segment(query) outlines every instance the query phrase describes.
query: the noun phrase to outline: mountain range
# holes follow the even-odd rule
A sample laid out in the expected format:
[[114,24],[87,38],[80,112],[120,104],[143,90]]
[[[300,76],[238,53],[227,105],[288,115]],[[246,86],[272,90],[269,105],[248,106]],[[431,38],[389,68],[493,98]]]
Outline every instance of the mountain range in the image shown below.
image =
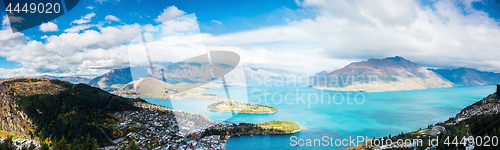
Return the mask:
[[74,76],[55,76],[45,75],[41,75],[43,76],[38,76],[28,77],[31,78],[41,78],[58,79],[68,81],[75,84],[82,83],[87,83],[91,80],[93,79],[89,78]]
[[381,59],[370,59],[366,61],[354,62],[338,70],[327,70],[319,72],[309,78],[312,87],[320,89],[324,89],[344,91],[359,91],[378,92],[385,91],[408,90],[456,86],[487,85],[500,83],[500,73],[488,72],[481,71],[474,69],[461,67],[456,69],[426,69],[420,65],[398,56]]
[[[233,68],[229,66],[221,64],[215,64],[211,65],[203,63],[180,63],[160,65],[154,66],[155,73],[149,73],[151,72],[148,65],[137,66],[118,69],[114,69],[102,75],[95,78],[88,82],[89,85],[100,88],[107,91],[113,91],[122,88],[128,84],[143,78],[152,77],[160,80],[166,83],[172,84],[187,83],[201,85],[214,81],[216,82],[220,82],[220,80],[212,79],[211,74],[210,76],[211,71],[216,72],[227,72],[231,71],[230,73],[225,75],[225,77],[227,84],[236,85],[245,85],[246,82],[254,82],[261,81],[265,79],[272,80],[280,79],[284,76],[291,75],[291,73],[285,70],[262,68],[251,68],[246,66]],[[205,88],[212,88],[221,87],[213,84],[207,84]]]
[[442,78],[434,72],[425,68],[418,64],[412,62],[401,57],[397,56],[383,59],[370,59],[366,61],[354,62],[338,70],[333,71],[324,76],[327,72],[320,72],[312,83],[312,87],[322,89],[344,91],[357,91],[376,92],[387,91],[410,90],[430,88],[447,87],[453,86],[453,83]]
[[453,83],[457,86],[462,86],[481,85],[496,84],[500,83],[500,74],[498,73],[489,72],[485,72],[474,69],[461,67],[462,68],[452,69],[428,69],[437,73],[443,77],[444,78]]
[[[334,70],[325,70],[317,73],[309,78],[310,85],[315,88],[322,89],[348,91],[357,91],[378,92],[385,91],[408,90],[443,87],[479,85],[493,84],[500,83],[500,73],[484,72],[469,68],[445,69],[427,69],[418,64],[399,56],[382,59],[370,59],[366,61],[354,62],[340,69]],[[199,86],[204,85],[204,88],[217,88],[222,87],[221,80],[212,79],[211,72],[230,72],[224,76],[227,84],[238,85],[245,85],[252,82],[266,82],[289,79],[287,77],[296,75],[296,73],[280,69],[266,68],[255,68],[244,66],[233,67],[221,64],[216,64],[210,65],[205,63],[189,62],[181,62],[177,63],[165,62],[160,63],[155,63],[153,66],[145,65],[116,69],[110,71],[91,80],[87,78],[77,77],[68,77],[40,76],[55,79],[60,79],[69,81],[73,83],[86,83],[94,87],[100,88],[106,91],[114,91],[142,78],[152,77],[173,85],[180,83],[187,83]],[[153,73],[150,72],[153,67]]]
[[183,82],[183,83],[174,84],[166,83],[162,81],[155,78],[149,77],[144,78],[140,78],[139,80],[133,81],[129,83],[123,87],[112,92],[119,95],[136,96],[140,97],[157,98],[167,98],[168,95],[175,94],[191,90],[187,93],[192,93],[195,91],[207,92],[204,89],[196,88],[198,86],[193,84]]

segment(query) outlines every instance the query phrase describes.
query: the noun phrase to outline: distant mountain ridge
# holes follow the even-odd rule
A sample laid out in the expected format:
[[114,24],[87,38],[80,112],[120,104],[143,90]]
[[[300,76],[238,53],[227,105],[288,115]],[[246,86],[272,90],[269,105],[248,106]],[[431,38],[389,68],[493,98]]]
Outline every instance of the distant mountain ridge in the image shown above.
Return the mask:
[[357,91],[376,92],[387,91],[410,90],[443,87],[451,87],[452,83],[446,80],[444,80],[438,75],[432,71],[426,69],[420,65],[405,59],[399,56],[391,57],[383,59],[370,59],[366,61],[358,62],[354,62],[338,70],[333,71],[322,77],[318,77],[316,81],[313,81],[312,87],[320,89],[336,90],[341,91]]
[[150,65],[144,65],[140,66],[123,68],[119,69],[113,69],[109,72],[95,78],[89,82],[89,85],[100,88],[107,91],[113,91],[121,88],[133,81],[137,80],[141,78],[151,77],[162,80],[164,82],[172,84],[184,83],[206,83],[212,81],[212,78],[208,70],[212,69],[214,73],[222,72],[233,69],[231,67],[224,65],[212,65],[205,63],[190,62],[188,63],[180,62],[175,64],[155,65],[154,68],[154,73],[151,73]]
[[155,98],[165,98],[170,94],[174,94],[188,90],[196,87],[197,86],[189,83],[180,83],[175,85],[173,84],[166,83],[162,81],[155,78],[150,77],[146,77],[129,83],[122,88],[119,89],[113,92],[119,95],[133,95],[142,97]]
[[456,85],[457,86],[483,85],[493,84],[497,84],[500,83],[500,73],[486,72],[481,71],[474,69],[462,67],[455,69],[428,69],[435,72]]
[[[88,82],[89,85],[100,88],[106,91],[111,91],[119,88],[124,85],[129,83],[129,82],[133,81],[132,76],[131,67],[126,67],[128,68],[114,69],[113,69],[107,73],[104,74],[95,78]],[[144,71],[146,71],[147,73],[147,71],[144,67]]]
[[216,74],[219,72],[226,72],[233,69],[229,74],[225,75],[228,83],[233,83],[233,85],[240,85],[246,82],[252,82],[261,81],[265,79],[272,80],[279,79],[284,76],[291,75],[291,73],[285,70],[265,68],[251,68],[246,66],[233,68],[223,64],[215,64],[211,65],[204,63],[199,63],[193,62],[185,63],[179,62],[181,63],[165,63],[161,65],[155,65],[154,68],[155,71],[152,75],[148,65],[137,66],[118,69],[114,69],[102,75],[95,78],[88,82],[89,85],[100,88],[107,91],[113,91],[122,88],[128,84],[141,78],[153,77],[167,83],[171,84],[186,83],[195,84],[212,82],[211,73],[206,70],[212,70]]
[[43,75],[41,76],[35,76],[32,78],[41,78],[58,79],[68,81],[75,84],[82,83],[87,83],[91,80],[93,79],[83,77],[73,76],[53,76],[47,75]]

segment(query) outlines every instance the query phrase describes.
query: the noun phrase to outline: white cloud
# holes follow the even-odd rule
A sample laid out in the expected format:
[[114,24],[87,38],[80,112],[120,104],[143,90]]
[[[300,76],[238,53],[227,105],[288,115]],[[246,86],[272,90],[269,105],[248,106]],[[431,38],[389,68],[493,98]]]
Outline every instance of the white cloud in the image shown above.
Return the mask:
[[4,30],[8,28],[10,28],[10,23],[7,15],[4,15],[2,21],[2,30]]
[[186,14],[187,13],[183,11],[178,9],[178,8],[173,5],[164,9],[162,13],[155,19],[154,20],[154,21],[159,22],[164,22],[178,17],[182,16]]
[[102,4],[104,2],[120,2],[120,0],[95,0],[95,2]]
[[43,75],[41,74],[36,74],[38,73],[30,69],[24,68],[20,68],[8,69],[0,68],[0,78],[20,77],[32,76]]
[[95,26],[97,25],[91,24],[82,24],[84,25],[79,25],[73,26],[70,28],[64,30],[64,32],[79,32],[90,28]]
[[0,30],[0,55],[7,53],[11,50],[19,49],[23,45],[26,43],[27,43],[28,38],[24,36],[25,35],[20,32],[12,33],[13,32],[9,29],[5,30]]
[[[80,33],[64,33],[59,35],[47,36],[43,37],[44,43],[35,40],[27,41],[27,37],[20,33],[13,34],[8,31],[1,30],[0,43],[8,43],[0,45],[0,56],[6,57],[10,61],[15,61],[22,65],[22,69],[1,69],[0,77],[29,76],[42,74],[63,75],[100,75],[114,68],[119,68],[127,66],[129,62],[129,55],[134,60],[142,60],[139,58],[135,58],[144,54],[144,44],[138,43],[127,45],[132,39],[140,37],[141,32],[145,29],[150,29],[145,33],[153,59],[167,61],[177,61],[206,53],[197,25],[194,15],[187,18],[174,19],[180,24],[190,26],[187,28],[181,28],[172,20],[167,24],[156,27],[149,25],[142,26],[137,24],[117,26],[99,27],[98,30],[86,30]],[[163,34],[162,27],[169,28],[171,35]],[[182,34],[171,33],[177,31]],[[189,25],[185,23],[193,23]],[[137,56],[134,52],[138,52]]]
[[24,36],[24,34],[20,32],[13,33],[11,30],[7,15],[6,14],[3,18],[2,23],[2,30],[0,30],[0,55],[8,52],[11,50],[18,49],[27,42],[28,38]]
[[81,17],[81,19],[76,20],[72,21],[72,25],[73,23],[78,24],[82,24],[90,22],[92,17],[94,17],[96,14],[92,12],[93,13],[90,13],[86,15]]
[[186,32],[194,31],[195,30],[199,30],[199,27],[197,23],[196,19],[193,14],[192,17],[186,16],[170,20],[162,22],[161,27],[161,31],[164,35],[181,34],[186,34]]
[[39,30],[43,32],[52,32],[59,31],[58,27],[55,23],[51,22],[47,22],[49,23],[44,23],[40,25],[40,29]]
[[[176,19],[186,13],[173,6],[168,7],[155,21],[163,23],[156,27],[136,25],[138,24],[113,27],[98,27],[99,30],[87,30],[91,25],[82,24],[65,30],[65,32],[77,32],[46,37],[45,43],[33,40],[28,42],[27,37],[20,33],[13,34],[5,30],[0,32],[0,55],[10,60],[18,62],[31,73],[75,74],[79,75],[102,74],[110,69],[122,66],[130,61],[141,64],[146,62],[145,49],[138,37],[143,29],[150,29],[144,33],[151,56],[154,60],[177,61],[203,54],[208,50],[224,50],[236,52],[241,56],[241,65],[246,65],[287,69],[295,71],[308,71],[312,74],[317,71],[342,67],[353,61],[365,60],[371,58],[381,58],[398,55],[427,66],[446,67],[469,67],[487,71],[500,71],[499,51],[500,43],[500,28],[497,21],[491,18],[485,13],[471,8],[465,15],[458,4],[446,0],[436,2],[430,7],[424,6],[414,1],[385,1],[381,2],[365,1],[336,1],[307,0],[298,2],[300,6],[318,12],[315,18],[289,22],[285,25],[264,27],[247,31],[219,35],[203,34],[203,39],[200,35],[196,17],[188,15]],[[122,46],[132,39],[135,39],[130,46]],[[171,12],[181,12],[171,16]],[[5,72],[15,72],[13,69]],[[94,16],[88,16],[88,20]],[[207,43],[206,49],[203,43]]]
[[92,10],[96,7],[91,6],[87,6],[86,8]]
[[222,22],[218,20],[212,20],[211,22],[221,25],[222,25]]
[[332,59],[325,55],[322,55],[325,53],[324,50],[319,48],[315,49],[299,49],[284,51],[277,51],[274,49],[269,49],[257,46],[258,47],[249,48],[245,49],[237,46],[207,46],[207,49],[213,51],[231,51],[236,53],[240,55],[240,66],[264,67],[267,68],[278,68],[297,72],[304,75],[311,76],[319,71],[329,69],[333,69],[331,64],[341,64],[345,65],[351,62],[351,60],[339,59]]
[[280,26],[278,27],[267,27],[256,30],[244,31],[243,32],[231,33],[217,36],[213,36],[210,34],[204,34],[204,38],[207,44],[220,45],[229,45],[233,46],[238,45],[246,45],[248,44],[253,45],[261,43],[276,42],[308,42],[317,41],[317,39],[305,30],[303,29],[292,26]]
[[105,18],[106,21],[115,21],[119,22],[121,20],[115,16],[111,15],[107,15]]
[[[34,40],[18,44],[16,48],[7,49],[1,46],[0,56],[6,57],[9,61],[15,61],[21,64],[25,68],[32,70],[31,74],[42,73],[49,73],[63,75],[87,75],[102,74],[112,68],[122,67],[128,63],[127,46],[121,45],[127,43],[142,32],[143,26],[136,24],[113,27],[101,27],[98,31],[92,30],[87,30],[81,33],[66,33],[56,36],[51,36],[45,37],[45,43]],[[6,40],[0,39],[0,42],[9,41],[9,39]]]
[[[466,1],[459,3],[446,0],[436,2],[430,6],[422,6],[419,1],[372,1],[368,0],[354,1],[343,1],[306,0],[297,2],[300,6],[318,12],[315,18],[289,22],[288,25],[268,27],[247,31],[215,36],[208,34],[203,35],[207,45],[222,46],[226,45],[250,48],[258,46],[274,52],[282,52],[293,51],[304,47],[308,49],[322,49],[322,51],[315,51],[310,53],[317,53],[321,56],[325,56],[332,60],[365,60],[371,58],[383,58],[398,55],[426,66],[437,67],[468,67],[488,71],[500,72],[500,60],[498,60],[500,43],[500,31],[499,22],[489,17],[487,13],[469,8],[465,14],[460,5],[469,6],[471,1]],[[343,67],[347,63],[332,63],[328,69]],[[290,44],[298,47],[285,46]],[[310,66],[314,66],[311,62]]]

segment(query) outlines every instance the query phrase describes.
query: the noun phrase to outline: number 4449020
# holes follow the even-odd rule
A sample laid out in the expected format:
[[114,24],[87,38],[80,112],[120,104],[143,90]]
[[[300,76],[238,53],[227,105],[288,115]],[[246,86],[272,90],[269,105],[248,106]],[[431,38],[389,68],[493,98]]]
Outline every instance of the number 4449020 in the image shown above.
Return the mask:
[[491,136],[493,137],[487,136],[477,136],[474,138],[473,136],[467,137],[464,136],[464,137],[460,139],[456,136],[451,138],[449,136],[445,139],[444,144],[449,146],[452,145],[459,146],[457,145],[462,145],[466,146],[470,145],[481,146],[497,146],[499,143],[498,137],[496,136]]
[[61,5],[58,3],[23,3],[9,3],[6,8],[6,12],[13,13],[23,13],[21,12],[28,13],[59,13],[61,10]]

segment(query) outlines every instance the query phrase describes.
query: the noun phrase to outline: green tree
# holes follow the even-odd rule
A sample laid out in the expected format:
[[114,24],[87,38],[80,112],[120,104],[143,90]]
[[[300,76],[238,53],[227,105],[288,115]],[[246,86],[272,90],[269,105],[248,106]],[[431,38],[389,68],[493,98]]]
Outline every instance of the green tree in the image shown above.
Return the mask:
[[15,149],[14,144],[12,140],[12,138],[14,137],[10,136],[8,137],[2,142],[1,147],[2,150],[11,150]]
[[98,146],[96,140],[91,138],[90,135],[87,135],[85,142],[83,143],[82,150],[97,150]]
[[62,137],[62,139],[55,143],[53,147],[51,148],[54,150],[68,150],[70,149],[70,145],[69,145],[64,137]]
[[40,150],[49,150],[49,146],[45,143],[43,143],[40,148]]

